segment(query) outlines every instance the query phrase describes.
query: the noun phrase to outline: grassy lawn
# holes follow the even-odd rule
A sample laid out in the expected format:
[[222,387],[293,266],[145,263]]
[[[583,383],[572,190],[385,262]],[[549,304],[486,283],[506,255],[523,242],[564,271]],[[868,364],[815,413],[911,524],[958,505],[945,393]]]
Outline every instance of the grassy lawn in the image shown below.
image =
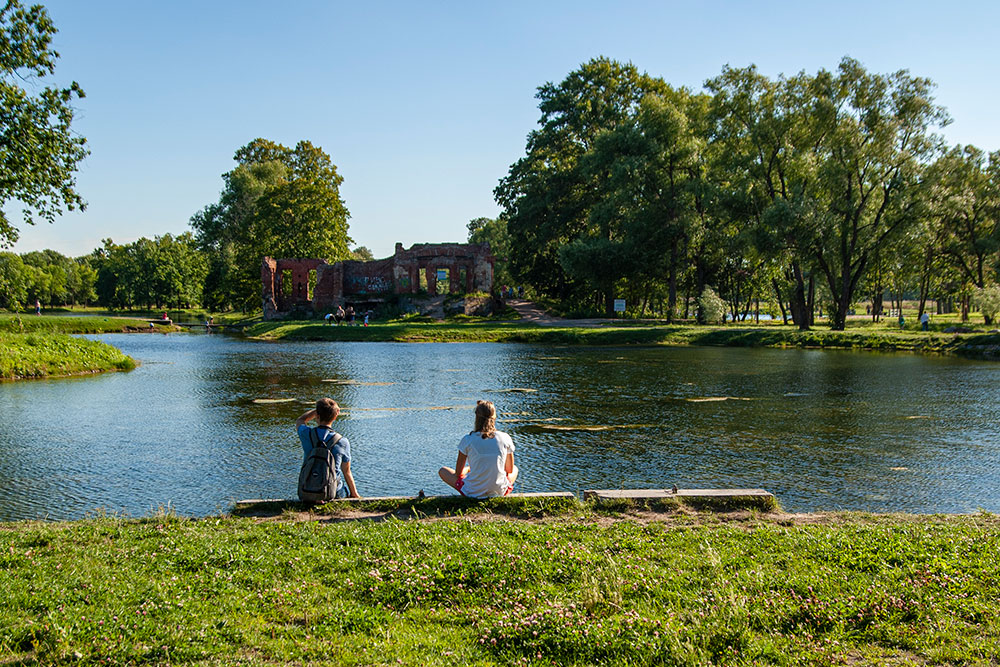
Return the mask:
[[191,520],[165,515],[136,520],[109,517],[62,523],[25,522],[0,525],[0,651],[4,664],[29,665],[664,665],[995,664],[1000,656],[1000,617],[994,612],[1000,592],[1000,519],[987,514],[963,517],[840,515],[800,518],[779,515],[611,515],[585,506],[539,520],[511,520],[496,506],[493,513],[423,521],[301,521],[285,515],[271,520],[224,517]]
[[33,333],[21,334],[0,332],[0,379],[18,379],[93,373],[114,370],[132,370],[136,362],[116,348],[101,342],[82,339],[64,334],[44,333]]
[[[25,315],[18,316],[6,313],[0,313],[0,332],[23,333],[57,333],[80,334],[117,333],[149,329],[149,319],[89,316]],[[158,331],[177,331],[176,327],[163,327],[156,325]]]
[[764,347],[807,347],[814,348],[891,350],[942,353],[994,358],[1000,354],[1000,334],[984,333],[952,334],[937,330],[925,332],[913,329],[898,330],[884,325],[855,325],[842,332],[821,328],[803,332],[792,326],[773,324],[755,326],[742,324],[721,326],[639,324],[605,325],[595,327],[543,326],[513,322],[376,322],[368,327],[326,326],[316,321],[271,321],[255,324],[245,330],[245,335],[264,339],[423,342],[505,342],[598,345],[659,344]]

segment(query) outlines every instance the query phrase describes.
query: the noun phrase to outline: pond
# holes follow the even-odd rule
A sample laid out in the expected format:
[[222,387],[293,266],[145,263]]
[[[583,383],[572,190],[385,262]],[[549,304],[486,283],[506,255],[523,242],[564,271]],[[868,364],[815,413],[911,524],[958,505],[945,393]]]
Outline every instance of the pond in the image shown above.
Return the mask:
[[0,384],[0,520],[78,518],[101,510],[141,516],[166,506],[188,516],[227,510],[235,499],[293,497],[301,455],[293,420],[325,394],[340,402],[345,412],[336,428],[352,441],[354,473],[362,496],[451,492],[436,478],[439,465],[454,465],[457,443],[472,427],[475,399],[486,398],[498,404],[500,424],[515,439],[520,491],[581,490],[585,488],[767,488],[791,511],[836,510],[943,512],[1000,511],[1000,368],[999,364],[930,356],[798,350],[643,347],[611,348],[487,344],[261,343],[223,335],[96,335],[143,363],[131,373]]

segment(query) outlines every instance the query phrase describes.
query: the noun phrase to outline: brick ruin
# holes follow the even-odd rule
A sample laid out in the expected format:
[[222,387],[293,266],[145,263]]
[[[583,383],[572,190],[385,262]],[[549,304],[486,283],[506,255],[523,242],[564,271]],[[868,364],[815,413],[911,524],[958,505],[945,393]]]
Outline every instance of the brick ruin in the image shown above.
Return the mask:
[[423,289],[429,294],[437,294],[439,271],[448,280],[448,291],[452,293],[492,292],[494,259],[487,244],[416,244],[407,250],[398,242],[393,257],[368,262],[351,260],[331,264],[323,259],[284,259],[262,258],[263,319],[277,319],[298,310],[317,314],[331,312],[339,305],[368,305],[381,303],[391,294],[418,294]]

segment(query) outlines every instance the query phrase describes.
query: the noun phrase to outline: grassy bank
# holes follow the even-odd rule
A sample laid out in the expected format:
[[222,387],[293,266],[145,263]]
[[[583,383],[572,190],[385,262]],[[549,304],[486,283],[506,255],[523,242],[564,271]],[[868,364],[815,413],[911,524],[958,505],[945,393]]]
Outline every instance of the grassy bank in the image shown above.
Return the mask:
[[16,379],[83,374],[115,370],[130,370],[136,366],[135,361],[116,348],[101,342],[77,338],[64,334],[42,333],[21,334],[0,332],[0,379]]
[[[0,332],[21,333],[49,333],[84,334],[117,333],[149,330],[149,319],[125,318],[121,317],[26,315],[19,316],[0,312]],[[156,325],[156,331],[178,331],[177,327]]]
[[260,521],[225,517],[186,521],[168,515],[140,520],[105,518],[69,523],[0,524],[0,653],[8,664],[211,665],[506,665],[995,664],[1000,654],[1000,618],[993,612],[1000,592],[1000,523],[995,516],[935,517],[844,515],[800,519],[778,516],[731,518],[684,514],[653,521],[614,517],[584,509],[541,521],[524,522],[476,517],[428,521]]
[[246,335],[263,339],[321,340],[334,341],[463,342],[504,342],[597,345],[695,345],[761,347],[788,347],[927,352],[994,358],[1000,355],[1000,334],[952,334],[940,332],[901,331],[884,328],[852,328],[842,332],[819,329],[803,332],[793,327],[780,325],[746,326],[647,325],[643,326],[554,327],[515,323],[455,323],[451,322],[433,323],[395,322],[373,324],[368,327],[325,326],[314,322],[273,321],[258,323],[245,330]]

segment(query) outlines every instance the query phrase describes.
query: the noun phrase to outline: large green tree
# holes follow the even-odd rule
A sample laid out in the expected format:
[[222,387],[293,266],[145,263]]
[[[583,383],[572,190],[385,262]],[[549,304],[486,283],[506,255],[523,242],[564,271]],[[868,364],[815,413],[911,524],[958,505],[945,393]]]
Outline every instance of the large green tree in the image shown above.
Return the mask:
[[[64,88],[43,85],[45,78],[54,74],[58,54],[52,47],[52,39],[57,31],[45,9],[40,5],[25,7],[17,0],[7,0],[0,9],[0,207],[14,201],[21,206],[23,223],[34,224],[36,217],[50,222],[64,210],[84,209],[85,203],[76,190],[75,173],[78,163],[88,154],[84,138],[73,133],[71,127],[74,116],[73,101],[85,95],[76,81]],[[0,247],[8,247],[19,238],[16,225],[0,209]]]
[[264,139],[256,139],[235,152],[236,168],[223,175],[224,187],[219,201],[198,212],[191,221],[201,247],[210,254],[210,266],[206,289],[206,301],[216,307],[257,308],[260,300],[260,267],[263,256],[286,257],[316,257],[334,261],[350,258],[348,227],[349,213],[339,193],[342,178],[327,154],[307,141],[301,141],[293,149]]
[[[602,176],[593,164],[586,166],[580,161],[594,146],[600,135],[631,122],[638,110],[641,101],[648,93],[665,93],[669,89],[663,81],[640,72],[635,66],[598,57],[584,64],[557,84],[549,82],[539,88],[536,96],[542,113],[538,128],[528,135],[525,157],[514,163],[495,191],[497,202],[501,205],[511,239],[511,271],[517,279],[527,281],[543,293],[565,299],[578,299],[593,291],[596,284],[595,280],[581,281],[578,272],[573,275],[564,269],[575,261],[559,251],[571,241],[591,239],[596,234],[592,208],[603,200]],[[593,271],[599,272],[609,264],[603,260]],[[601,276],[601,285],[607,284],[606,276]]]
[[[997,279],[997,270],[1000,266],[1000,150],[988,155],[974,146],[956,146],[934,163],[929,170],[928,179],[932,187],[931,212],[939,227],[939,245],[937,249],[960,274],[965,282],[982,290]],[[987,324],[992,324],[992,318],[986,316]]]

